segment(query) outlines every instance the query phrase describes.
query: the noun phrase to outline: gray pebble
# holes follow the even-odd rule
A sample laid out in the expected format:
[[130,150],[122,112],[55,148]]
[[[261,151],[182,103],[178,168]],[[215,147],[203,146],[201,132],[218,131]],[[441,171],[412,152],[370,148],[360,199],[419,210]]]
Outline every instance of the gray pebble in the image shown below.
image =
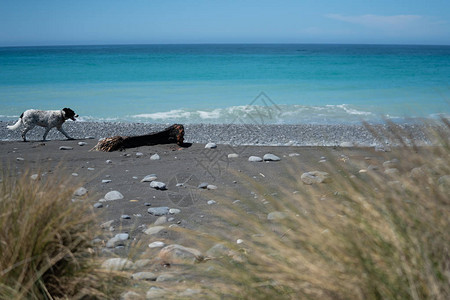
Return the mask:
[[200,183],[198,186],[199,189],[206,189],[208,185],[208,183],[207,182],[202,182],[204,183]]
[[249,162],[261,162],[264,160],[260,157],[256,156],[250,156],[248,159]]
[[59,150],[73,150],[73,147],[67,146],[61,146],[60,145]]
[[211,205],[218,203],[217,202],[213,200],[210,200],[206,202],[208,203],[206,204]]
[[102,181],[103,184],[109,183],[113,180],[105,179],[103,180]]
[[96,203],[92,206],[95,208],[102,208],[103,206],[103,204],[99,202]]
[[109,191],[104,197],[105,200],[108,201],[113,201],[123,199],[124,197],[120,192],[116,191]]
[[154,188],[158,190],[166,190],[167,188],[166,189],[166,184],[162,182],[157,181],[153,181],[150,183],[150,187]]
[[217,145],[215,143],[209,142],[211,143],[207,143],[205,146],[205,148],[211,149],[216,148],[217,148]]
[[146,176],[140,181],[143,182],[151,182],[157,179],[157,176],[155,174],[151,174]]
[[87,189],[83,187],[79,187],[78,189],[74,191],[73,195],[76,196],[80,197],[86,195],[88,191],[87,190]]
[[228,154],[228,158],[238,158],[239,156],[239,154],[235,153],[230,153],[232,154]]
[[273,154],[267,153],[269,154],[265,154],[263,157],[263,160],[266,161],[280,161],[280,158],[277,156]]
[[132,218],[128,215],[121,215],[121,219],[130,219]]
[[209,190],[213,190],[217,189],[217,186],[210,184],[208,184],[206,188]]
[[155,208],[150,208],[148,209],[148,213],[155,216],[160,216],[167,215],[169,212],[169,207],[153,207]]
[[78,142],[78,145],[80,146],[84,146],[88,143],[84,142]]
[[170,209],[169,210],[169,214],[178,214],[182,211],[180,209],[172,208]]
[[150,159],[153,160],[159,160],[160,158],[161,157],[157,154],[155,154],[151,156]]

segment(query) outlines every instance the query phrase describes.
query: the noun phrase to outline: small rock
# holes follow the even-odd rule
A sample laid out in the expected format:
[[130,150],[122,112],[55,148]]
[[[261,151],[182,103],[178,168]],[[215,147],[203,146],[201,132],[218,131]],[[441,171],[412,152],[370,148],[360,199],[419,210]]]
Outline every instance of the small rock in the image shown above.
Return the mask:
[[158,177],[154,174],[151,174],[146,176],[140,181],[143,182],[151,182],[156,180],[157,178]]
[[267,215],[267,219],[270,220],[279,220],[284,219],[286,218],[286,214],[284,212],[274,211],[275,212],[271,212]]
[[150,160],[160,160],[160,156],[157,154],[153,154],[150,158]]
[[96,170],[94,169],[96,168],[88,167],[87,170],[92,171]]
[[73,150],[73,147],[67,146],[61,146],[60,145],[59,150]]
[[124,198],[124,197],[120,192],[116,191],[111,191],[106,194],[105,193],[104,199],[107,201],[114,201],[119,200]]
[[158,190],[166,190],[167,188],[166,189],[166,184],[162,182],[157,181],[153,181],[150,183],[150,187],[154,188]]
[[100,202],[98,202],[94,204],[93,207],[96,208],[102,208],[103,206],[104,205]]
[[249,162],[261,162],[264,160],[260,157],[256,156],[250,156],[248,159]]
[[146,294],[146,299],[164,299],[164,298],[166,295],[166,291],[163,289],[155,287],[153,287],[149,289]]
[[130,219],[132,218],[128,215],[121,215],[121,219]]
[[298,153],[290,153],[289,156],[290,157],[300,156],[300,154]]
[[25,159],[21,157],[17,157],[16,160],[19,161],[24,161]]
[[166,216],[162,216],[158,218],[157,219],[154,223],[154,225],[161,225],[166,223],[167,222],[167,218]]
[[204,258],[202,254],[199,250],[192,248],[185,247],[177,244],[173,244],[162,248],[158,255],[158,257],[165,263],[194,263],[203,261]]
[[242,244],[244,241],[241,239],[237,239],[236,242],[238,244]]
[[207,182],[203,182],[199,184],[198,187],[200,189],[206,189],[208,185],[208,183]]
[[78,145],[80,146],[84,146],[88,143],[84,142],[78,142]]
[[230,158],[238,158],[239,156],[239,154],[235,153],[231,153],[230,155],[229,153],[227,157]]
[[71,175],[75,177],[79,176],[78,175],[78,173],[72,173]]
[[106,160],[107,165],[108,164],[112,164],[112,160]]
[[144,298],[139,294],[133,291],[127,291],[120,295],[120,300],[139,300]]
[[263,160],[266,161],[280,161],[280,158],[277,156],[273,154],[267,153],[269,154],[265,154],[263,157]]
[[143,153],[139,152],[137,152],[136,155],[138,157],[140,157],[144,155]]
[[86,188],[82,187],[79,187],[78,189],[74,191],[73,195],[79,197],[81,197],[87,194],[87,192],[88,192]]
[[115,237],[122,241],[130,239],[129,238],[129,234],[127,233],[118,233],[120,234],[116,234]]
[[161,248],[165,246],[165,243],[161,241],[156,241],[151,243],[147,246],[150,248]]
[[169,212],[169,207],[153,207],[155,208],[150,208],[148,209],[148,213],[155,216],[160,216],[167,215]]
[[208,184],[206,188],[209,190],[213,190],[217,189],[217,186],[209,184]]
[[206,202],[208,203],[206,204],[211,205],[218,203],[217,202],[213,200],[210,200]]
[[111,258],[104,261],[101,266],[104,269],[110,270],[114,270],[118,271],[119,270],[134,269],[134,263],[131,261],[127,259],[121,258]]
[[113,180],[105,179],[101,181],[103,184],[109,183]]
[[152,260],[150,259],[140,259],[136,261],[135,262],[134,264],[136,268],[143,268],[147,266],[152,263]]
[[169,214],[178,214],[182,211],[180,209],[172,208],[170,209],[169,210]]
[[376,165],[372,165],[372,164],[368,166],[367,169],[367,170],[372,171],[376,171],[380,168]]
[[156,234],[165,229],[165,227],[163,226],[152,226],[143,231],[144,233],[148,235],[152,235]]
[[311,171],[302,174],[301,177],[302,182],[309,185],[316,183],[326,183],[331,181],[331,178],[330,178],[328,173],[319,171]]
[[158,278],[157,277],[154,273],[150,272],[139,272],[131,275],[131,278],[135,280],[141,280],[154,281]]
[[205,146],[205,148],[211,149],[216,148],[217,148],[217,145],[215,143],[209,142],[211,143],[207,143]]

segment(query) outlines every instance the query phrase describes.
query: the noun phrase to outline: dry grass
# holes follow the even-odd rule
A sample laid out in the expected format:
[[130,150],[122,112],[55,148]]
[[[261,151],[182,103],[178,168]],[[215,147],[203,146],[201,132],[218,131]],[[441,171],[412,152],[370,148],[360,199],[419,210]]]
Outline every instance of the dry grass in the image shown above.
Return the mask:
[[108,290],[114,277],[99,270],[90,243],[98,231],[94,227],[94,215],[90,209],[87,201],[71,201],[74,190],[74,186],[68,182],[69,176],[46,175],[37,180],[31,180],[28,173],[23,175],[18,178],[4,171],[2,181],[0,185],[0,299],[80,299],[86,296],[90,299],[101,298],[109,298]]
[[[394,148],[389,155],[399,158],[398,174],[386,175],[382,169],[363,173],[354,172],[350,160],[345,163],[335,164],[329,171],[333,179],[332,183],[308,186],[299,181],[300,174],[288,171],[290,180],[280,184],[278,191],[253,182],[248,185],[259,196],[258,200],[240,195],[230,195],[228,200],[241,198],[241,204],[232,204],[222,212],[213,232],[208,232],[210,239],[227,241],[230,248],[242,258],[237,260],[225,255],[213,261],[214,271],[207,276],[216,283],[205,288],[216,293],[218,298],[224,295],[244,299],[450,299],[450,201],[449,194],[450,155],[448,129],[434,134],[433,139],[441,143],[435,147],[416,147],[403,140],[403,133],[397,128],[398,132],[388,132],[401,147]],[[266,220],[269,211],[279,211],[285,214],[285,219]],[[237,236],[245,241],[239,245],[234,244]],[[261,204],[261,197],[270,202],[270,206]],[[245,178],[248,183],[252,178]]]

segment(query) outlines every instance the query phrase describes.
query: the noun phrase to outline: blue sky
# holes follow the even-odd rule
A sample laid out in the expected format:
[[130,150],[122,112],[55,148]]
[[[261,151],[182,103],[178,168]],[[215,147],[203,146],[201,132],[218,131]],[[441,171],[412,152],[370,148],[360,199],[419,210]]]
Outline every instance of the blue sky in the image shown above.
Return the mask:
[[106,0],[79,0],[75,1],[51,0],[0,0],[0,46],[50,45],[117,44],[180,43],[356,43],[387,44],[441,44],[450,45],[450,0],[336,0],[330,1],[316,0],[278,1],[256,0],[208,0],[130,0],[126,1]]

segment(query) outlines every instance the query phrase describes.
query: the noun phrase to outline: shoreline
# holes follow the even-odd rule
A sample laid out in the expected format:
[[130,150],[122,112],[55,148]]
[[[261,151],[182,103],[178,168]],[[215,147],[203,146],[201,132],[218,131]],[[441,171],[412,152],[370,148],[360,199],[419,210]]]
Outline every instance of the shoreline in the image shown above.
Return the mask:
[[[389,124],[369,125],[371,130],[366,125],[342,124],[331,124],[327,125],[311,124],[288,125],[266,124],[261,125],[253,124],[186,124],[185,129],[185,142],[205,144],[209,142],[235,146],[239,145],[252,146],[335,146],[381,147],[391,145],[388,138],[374,136],[370,131],[385,133],[390,131]],[[115,122],[76,122],[68,121],[62,126],[68,134],[75,139],[99,139],[119,135],[123,136],[142,135],[163,130],[172,124],[127,123]],[[440,123],[424,123],[413,124],[396,124],[398,130],[403,131],[404,135],[418,145],[429,145],[432,143],[427,136],[427,132],[430,127],[438,130],[442,127]],[[21,129],[13,131],[6,129],[7,125],[13,124],[13,122],[0,121],[0,141],[21,141]],[[40,141],[45,129],[41,127],[36,127],[27,134],[28,141]],[[48,134],[48,140],[65,140],[64,136],[54,128]]]

